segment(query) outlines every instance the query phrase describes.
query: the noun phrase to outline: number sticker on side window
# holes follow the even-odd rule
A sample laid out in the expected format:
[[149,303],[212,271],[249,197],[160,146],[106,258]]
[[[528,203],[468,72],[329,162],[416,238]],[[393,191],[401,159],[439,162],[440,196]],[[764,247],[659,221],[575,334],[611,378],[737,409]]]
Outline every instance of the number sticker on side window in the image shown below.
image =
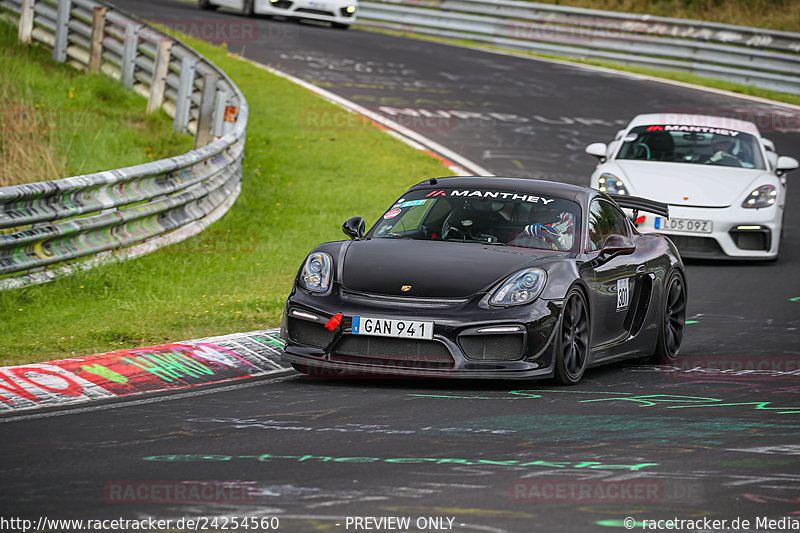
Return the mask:
[[629,278],[625,278],[617,281],[617,310],[621,310],[627,308],[629,304]]

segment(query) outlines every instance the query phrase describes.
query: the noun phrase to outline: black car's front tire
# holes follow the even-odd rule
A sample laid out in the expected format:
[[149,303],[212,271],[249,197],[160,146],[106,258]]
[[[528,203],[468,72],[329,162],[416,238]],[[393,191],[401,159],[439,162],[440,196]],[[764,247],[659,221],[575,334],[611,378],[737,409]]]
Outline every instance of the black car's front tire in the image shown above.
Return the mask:
[[555,364],[554,378],[559,383],[565,385],[572,385],[577,383],[581,378],[587,366],[590,350],[590,323],[589,310],[585,296],[579,288],[573,287],[566,296],[558,334]]
[[305,375],[309,375],[310,371],[308,367],[304,365],[297,363],[291,363],[291,365],[295,371],[299,372],[301,374]]
[[255,13],[254,8],[254,4],[255,0],[243,0],[243,4],[241,14],[247,17],[253,17]]
[[200,9],[205,10],[216,10],[218,6],[214,5],[209,1],[211,0],[199,0],[198,5]]
[[661,322],[655,351],[651,358],[651,362],[657,364],[667,364],[675,361],[678,355],[685,327],[686,313],[686,285],[684,276],[680,271],[674,270],[670,274],[664,287],[664,293]]

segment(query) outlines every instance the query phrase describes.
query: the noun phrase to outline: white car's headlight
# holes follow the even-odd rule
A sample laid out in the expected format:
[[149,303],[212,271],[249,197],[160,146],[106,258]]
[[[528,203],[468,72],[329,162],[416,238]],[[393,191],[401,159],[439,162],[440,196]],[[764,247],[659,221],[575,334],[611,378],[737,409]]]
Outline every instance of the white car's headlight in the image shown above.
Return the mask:
[[315,252],[309,255],[303,267],[300,277],[300,284],[305,288],[310,291],[318,293],[325,293],[330,287],[331,273],[333,260],[329,254],[322,252]]
[[626,195],[628,192],[623,182],[616,176],[610,173],[604,173],[598,178],[599,186],[599,190],[611,194]]
[[347,13],[353,14],[356,10],[356,6],[354,5],[348,5],[345,9]]
[[772,185],[762,185],[751,192],[742,204],[742,207],[747,208],[762,208],[771,206],[776,202],[777,196],[777,189]]
[[519,272],[509,277],[503,284],[492,296],[489,301],[490,305],[503,306],[522,305],[530,302],[537,298],[542,291],[546,281],[546,274],[544,270],[537,268],[531,268]]

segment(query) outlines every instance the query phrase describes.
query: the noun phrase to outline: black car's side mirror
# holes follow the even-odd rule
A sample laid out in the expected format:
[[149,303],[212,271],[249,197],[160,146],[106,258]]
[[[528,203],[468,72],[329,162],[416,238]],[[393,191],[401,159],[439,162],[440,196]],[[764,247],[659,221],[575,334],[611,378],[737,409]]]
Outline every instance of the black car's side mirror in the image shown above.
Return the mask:
[[628,255],[634,253],[636,249],[635,245],[632,239],[629,237],[617,234],[612,234],[607,237],[600,252],[599,257],[604,260],[608,260],[619,255]]
[[364,218],[360,217],[352,217],[345,222],[342,226],[342,230],[350,239],[357,240],[362,239],[366,232],[366,224]]

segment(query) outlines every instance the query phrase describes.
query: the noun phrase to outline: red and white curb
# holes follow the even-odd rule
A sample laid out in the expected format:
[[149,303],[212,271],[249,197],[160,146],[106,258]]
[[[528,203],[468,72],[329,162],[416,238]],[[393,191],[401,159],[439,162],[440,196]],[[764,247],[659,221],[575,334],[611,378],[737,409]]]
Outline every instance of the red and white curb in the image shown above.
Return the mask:
[[256,331],[141,348],[126,349],[100,354],[18,366],[0,367],[0,413],[15,412],[46,407],[57,407],[90,401],[105,400],[152,392],[185,389],[205,385],[284,372],[288,369],[278,361],[284,343],[278,336],[278,328]]

